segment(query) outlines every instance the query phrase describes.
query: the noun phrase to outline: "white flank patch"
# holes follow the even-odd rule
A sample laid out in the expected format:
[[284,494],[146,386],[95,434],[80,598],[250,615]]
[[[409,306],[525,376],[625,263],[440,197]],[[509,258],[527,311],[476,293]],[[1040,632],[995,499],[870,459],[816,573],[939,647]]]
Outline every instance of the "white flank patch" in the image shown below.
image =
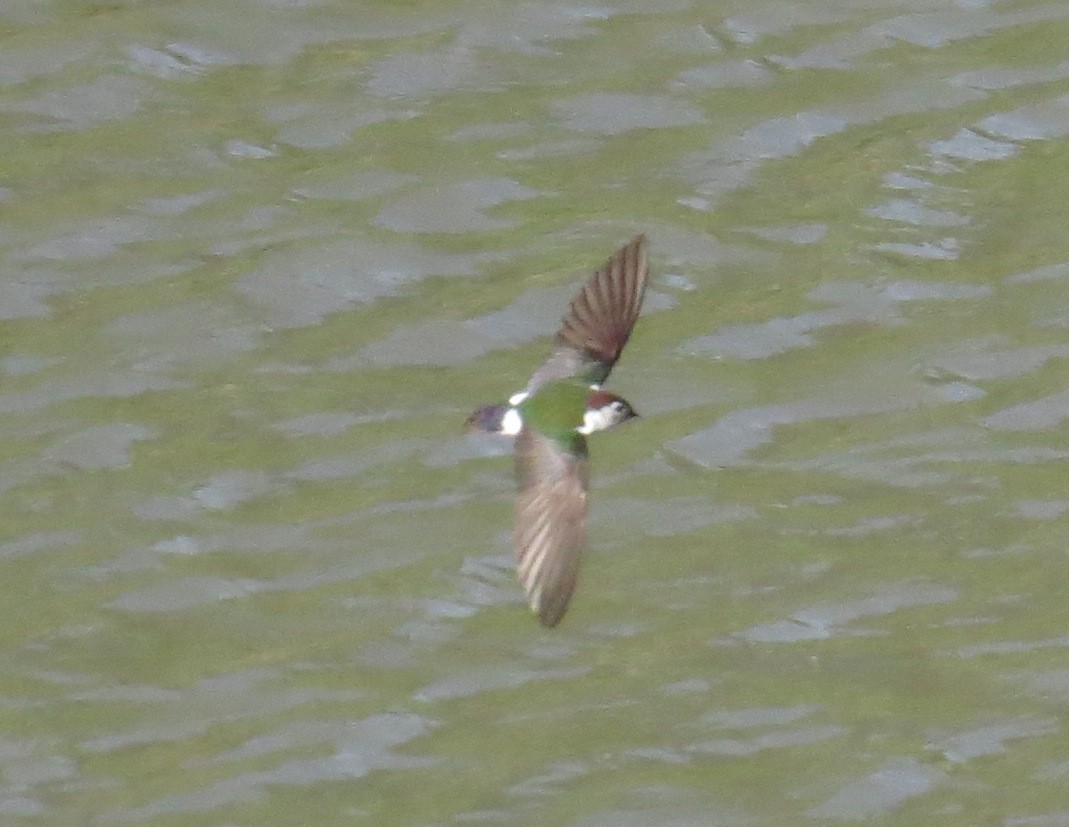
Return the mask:
[[[501,419],[501,433],[508,436],[515,436],[519,434],[523,426],[522,418],[518,410],[511,406]],[[513,404],[511,398],[509,404]]]

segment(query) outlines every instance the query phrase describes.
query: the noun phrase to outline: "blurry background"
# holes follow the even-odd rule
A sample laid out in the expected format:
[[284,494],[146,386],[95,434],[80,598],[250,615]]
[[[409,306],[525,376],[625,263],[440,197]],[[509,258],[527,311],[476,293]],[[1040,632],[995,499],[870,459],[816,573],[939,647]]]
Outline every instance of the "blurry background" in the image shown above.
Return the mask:
[[[835,823],[1069,825],[1069,629],[1066,622],[1069,423],[1069,5],[1059,2],[685,2],[366,2],[261,0],[85,3],[8,1],[0,13],[0,821],[5,825],[706,825]],[[512,470],[508,444],[462,434],[467,412],[522,387],[580,282],[636,231],[650,234],[653,281],[645,313],[611,383],[645,418],[594,442],[590,548],[573,608],[556,631],[540,630],[514,581],[511,558]]]

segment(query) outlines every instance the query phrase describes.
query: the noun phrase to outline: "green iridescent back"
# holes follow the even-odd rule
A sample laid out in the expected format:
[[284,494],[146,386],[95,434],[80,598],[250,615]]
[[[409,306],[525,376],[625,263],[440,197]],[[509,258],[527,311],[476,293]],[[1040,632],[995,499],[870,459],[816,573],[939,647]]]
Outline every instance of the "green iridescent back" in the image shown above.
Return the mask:
[[587,405],[587,398],[590,392],[589,386],[575,381],[562,380],[547,383],[520,404],[518,408],[525,424],[546,435],[565,444],[571,448],[579,445],[583,437],[575,431],[582,425]]

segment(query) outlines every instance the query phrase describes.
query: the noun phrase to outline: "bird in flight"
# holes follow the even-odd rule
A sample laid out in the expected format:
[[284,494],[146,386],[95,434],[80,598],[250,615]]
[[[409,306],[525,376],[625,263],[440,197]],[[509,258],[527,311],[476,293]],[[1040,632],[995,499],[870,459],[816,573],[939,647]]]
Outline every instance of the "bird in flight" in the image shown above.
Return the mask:
[[641,309],[648,278],[647,238],[639,234],[614,254],[603,267],[594,273],[571,303],[554,340],[554,351],[532,376],[525,389],[511,396],[507,404],[482,406],[466,422],[472,428],[516,437],[515,450],[518,489],[513,537],[516,553],[518,578],[527,593],[531,607],[544,627],[554,627],[565,613],[574,590],[585,536],[588,478],[587,435],[615,426],[638,415],[627,401],[602,387],[628,340]]

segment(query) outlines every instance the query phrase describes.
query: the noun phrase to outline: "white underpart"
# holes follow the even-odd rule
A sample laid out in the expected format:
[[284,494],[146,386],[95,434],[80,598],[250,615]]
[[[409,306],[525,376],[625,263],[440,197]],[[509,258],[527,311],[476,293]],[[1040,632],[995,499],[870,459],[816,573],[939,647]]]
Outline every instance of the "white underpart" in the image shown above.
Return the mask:
[[[518,410],[514,407],[510,407],[503,416],[501,422],[501,433],[508,436],[515,436],[519,434],[523,426],[522,418]],[[510,398],[510,404],[513,404]]]

